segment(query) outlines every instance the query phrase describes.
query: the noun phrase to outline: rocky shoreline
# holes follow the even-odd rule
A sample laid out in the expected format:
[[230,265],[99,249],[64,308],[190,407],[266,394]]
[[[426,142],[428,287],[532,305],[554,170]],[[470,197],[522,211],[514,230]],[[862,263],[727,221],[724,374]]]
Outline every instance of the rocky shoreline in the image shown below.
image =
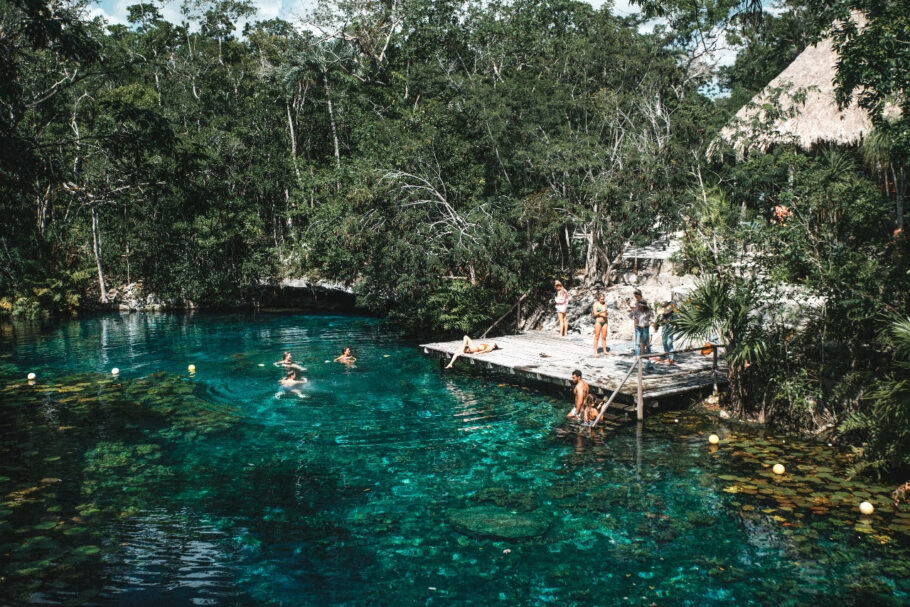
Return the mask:
[[287,279],[267,279],[252,289],[248,297],[214,301],[203,301],[177,297],[165,297],[153,292],[146,292],[142,281],[121,285],[107,292],[108,303],[95,303],[84,308],[94,311],[109,311],[123,313],[231,309],[283,310],[347,313],[354,312],[365,313],[356,306],[353,287],[342,283],[301,278]]

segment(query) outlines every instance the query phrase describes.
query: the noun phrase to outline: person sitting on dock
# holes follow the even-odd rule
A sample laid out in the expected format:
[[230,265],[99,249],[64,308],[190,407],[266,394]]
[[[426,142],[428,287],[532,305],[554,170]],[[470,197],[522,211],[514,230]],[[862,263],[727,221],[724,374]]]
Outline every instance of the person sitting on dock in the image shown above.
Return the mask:
[[565,416],[569,418],[574,418],[583,423],[589,423],[595,419],[599,413],[596,407],[596,399],[590,392],[590,387],[582,378],[582,374],[580,370],[574,370],[571,379],[574,385],[573,391],[574,397],[574,408]]
[[293,369],[301,371],[305,371],[306,369],[293,361],[291,352],[285,351],[282,356],[282,359],[273,363],[273,365],[278,367],[282,367],[286,369]]
[[494,351],[501,348],[495,343],[490,344],[486,343],[475,343],[469,336],[465,335],[463,338],[462,346],[456,350],[447,366],[444,368],[448,369],[452,367],[457,358],[465,354],[480,354]]
[[350,347],[344,347],[342,354],[332,360],[335,362],[339,362],[347,364],[351,364],[356,362],[357,358],[352,355]]

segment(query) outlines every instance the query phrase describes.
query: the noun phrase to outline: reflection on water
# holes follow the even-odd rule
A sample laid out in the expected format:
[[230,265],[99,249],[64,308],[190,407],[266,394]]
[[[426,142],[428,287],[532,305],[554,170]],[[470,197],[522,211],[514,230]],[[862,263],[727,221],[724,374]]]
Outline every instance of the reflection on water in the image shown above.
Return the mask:
[[[147,604],[426,604],[430,603],[581,604],[902,604],[908,602],[910,511],[891,505],[886,488],[843,480],[844,458],[825,447],[720,428],[682,411],[656,417],[602,436],[567,433],[563,418],[569,402],[510,385],[445,371],[377,321],[346,317],[130,314],[43,327],[7,324],[0,327],[0,603]],[[282,371],[271,365],[286,349],[309,371],[301,395],[276,395]],[[359,359],[352,369],[330,362],[344,346],[352,346]],[[874,517],[860,517],[855,506],[863,498],[877,506]],[[703,436],[712,431],[726,437],[717,449],[708,449]],[[777,478],[768,467],[784,462],[789,473]],[[34,386],[23,381],[29,370],[39,374]]]

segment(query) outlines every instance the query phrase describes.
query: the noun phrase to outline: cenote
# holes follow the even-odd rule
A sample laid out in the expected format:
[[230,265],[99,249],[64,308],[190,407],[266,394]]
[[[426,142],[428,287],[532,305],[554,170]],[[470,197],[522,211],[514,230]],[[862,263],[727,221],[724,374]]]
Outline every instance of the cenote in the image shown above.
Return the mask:
[[[0,354],[0,603],[84,604],[327,605],[506,604],[638,605],[903,604],[910,602],[910,508],[892,505],[887,487],[844,480],[845,454],[788,437],[730,428],[685,411],[664,412],[593,441],[564,432],[567,400],[494,379],[440,371],[438,363],[379,320],[353,317],[286,315],[131,315],[68,322],[44,328],[4,324]],[[276,391],[281,371],[272,365],[288,349],[307,370],[302,396]],[[348,344],[359,360],[350,368],[330,361]],[[856,509],[864,499],[876,505],[876,514],[864,518]],[[724,438],[717,448],[708,447],[705,436],[714,431]],[[769,466],[780,461],[788,472],[776,478]],[[31,370],[39,376],[32,386],[24,379]]]

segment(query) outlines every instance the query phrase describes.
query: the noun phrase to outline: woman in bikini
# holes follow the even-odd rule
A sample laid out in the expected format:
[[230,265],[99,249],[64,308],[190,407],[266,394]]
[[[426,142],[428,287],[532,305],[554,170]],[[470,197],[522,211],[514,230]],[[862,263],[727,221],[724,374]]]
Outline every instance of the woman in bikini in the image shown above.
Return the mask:
[[601,351],[598,346],[599,342],[602,342],[602,350],[605,354],[608,350],[607,345],[608,321],[608,311],[605,302],[605,295],[600,293],[593,304],[592,309],[592,315],[594,319],[594,347],[595,357],[598,357]]
[[560,336],[566,336],[568,325],[566,316],[568,305],[569,297],[568,293],[560,281],[556,280],[554,284],[556,290],[555,305],[559,327]]
[[456,350],[449,363],[445,368],[452,368],[453,365],[456,359],[464,354],[478,354],[490,352],[499,349],[499,346],[494,343],[493,344],[481,343],[480,344],[473,342],[469,336],[465,335],[463,339],[462,347]]

